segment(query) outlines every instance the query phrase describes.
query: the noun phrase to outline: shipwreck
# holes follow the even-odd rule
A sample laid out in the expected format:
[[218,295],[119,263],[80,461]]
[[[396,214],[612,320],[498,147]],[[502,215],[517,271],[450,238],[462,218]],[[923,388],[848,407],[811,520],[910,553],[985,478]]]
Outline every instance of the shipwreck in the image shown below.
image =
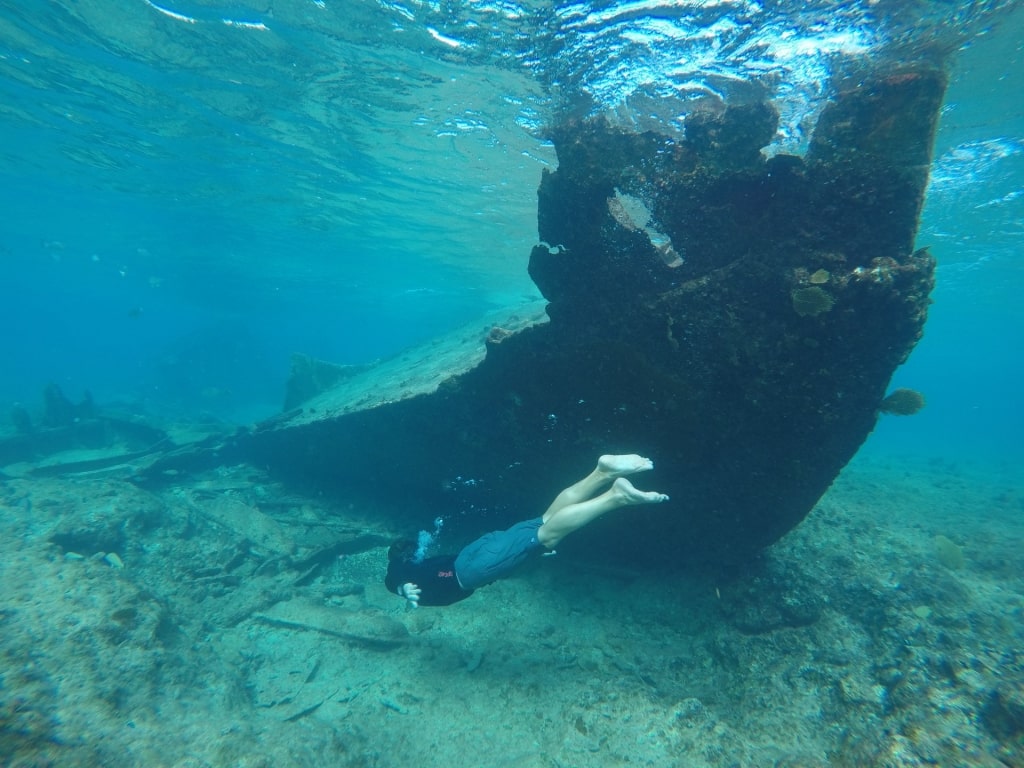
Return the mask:
[[923,334],[935,262],[914,244],[945,85],[943,72],[921,68],[841,84],[820,117],[804,156],[765,153],[777,132],[778,115],[770,103],[740,104],[687,116],[684,137],[622,131],[599,119],[566,121],[552,131],[559,167],[543,175],[538,194],[539,243],[530,256],[529,271],[547,304],[503,313],[450,336],[367,368],[323,371],[306,358],[299,370],[329,385],[324,389],[297,382],[290,390],[292,409],[249,430],[161,452],[132,475],[141,483],[166,482],[218,462],[247,461],[309,489],[334,490],[350,501],[366,499],[411,528],[444,516],[446,536],[467,538],[539,513],[562,485],[586,472],[601,452],[639,452],[654,458],[657,468],[638,482],[671,495],[671,503],[609,516],[565,543],[570,554],[652,566],[742,561],[782,536],[805,517],[874,428],[892,375]]

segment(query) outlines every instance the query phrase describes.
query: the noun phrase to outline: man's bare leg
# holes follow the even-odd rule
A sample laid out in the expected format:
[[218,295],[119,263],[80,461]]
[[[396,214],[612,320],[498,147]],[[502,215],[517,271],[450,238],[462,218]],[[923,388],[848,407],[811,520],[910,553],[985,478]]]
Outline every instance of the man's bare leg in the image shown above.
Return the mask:
[[588,476],[562,491],[552,503],[542,517],[545,523],[558,511],[572,504],[576,504],[590,499],[617,478],[652,469],[654,464],[651,460],[635,454],[627,455],[603,455],[599,459],[596,467]]
[[537,540],[548,549],[555,547],[564,537],[586,525],[606,513],[624,506],[659,503],[669,500],[667,495],[655,492],[638,491],[625,477],[619,477],[606,492],[594,498],[564,506],[549,515],[545,515],[543,523],[537,532]]

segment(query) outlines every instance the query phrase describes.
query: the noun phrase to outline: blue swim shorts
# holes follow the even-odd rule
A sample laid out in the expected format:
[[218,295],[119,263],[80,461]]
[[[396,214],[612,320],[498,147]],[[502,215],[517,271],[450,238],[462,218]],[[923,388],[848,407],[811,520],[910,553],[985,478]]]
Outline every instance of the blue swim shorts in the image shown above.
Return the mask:
[[455,569],[459,582],[464,589],[471,590],[484,586],[508,575],[533,555],[544,549],[537,537],[538,530],[542,524],[542,517],[519,523],[506,530],[488,533],[463,548],[455,560]]

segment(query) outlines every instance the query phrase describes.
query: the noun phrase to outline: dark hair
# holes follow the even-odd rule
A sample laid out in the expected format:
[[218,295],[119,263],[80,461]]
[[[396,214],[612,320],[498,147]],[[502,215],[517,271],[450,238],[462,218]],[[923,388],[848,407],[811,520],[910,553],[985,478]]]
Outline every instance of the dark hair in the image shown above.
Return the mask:
[[417,549],[417,544],[415,540],[405,538],[395,542],[389,549],[388,556],[389,562],[402,561],[411,561]]

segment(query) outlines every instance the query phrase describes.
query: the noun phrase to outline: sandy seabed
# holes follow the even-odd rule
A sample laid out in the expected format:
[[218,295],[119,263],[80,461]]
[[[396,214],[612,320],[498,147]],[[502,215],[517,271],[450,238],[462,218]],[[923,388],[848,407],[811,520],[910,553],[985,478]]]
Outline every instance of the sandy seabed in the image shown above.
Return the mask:
[[0,483],[0,764],[7,766],[299,766],[567,768],[571,766],[1024,766],[1024,476],[1010,467],[970,468],[943,461],[856,460],[803,524],[741,573],[698,576],[596,568],[553,556],[453,607],[409,610],[381,585],[390,531],[363,505],[304,498],[244,466],[152,492],[115,480],[23,479]]

